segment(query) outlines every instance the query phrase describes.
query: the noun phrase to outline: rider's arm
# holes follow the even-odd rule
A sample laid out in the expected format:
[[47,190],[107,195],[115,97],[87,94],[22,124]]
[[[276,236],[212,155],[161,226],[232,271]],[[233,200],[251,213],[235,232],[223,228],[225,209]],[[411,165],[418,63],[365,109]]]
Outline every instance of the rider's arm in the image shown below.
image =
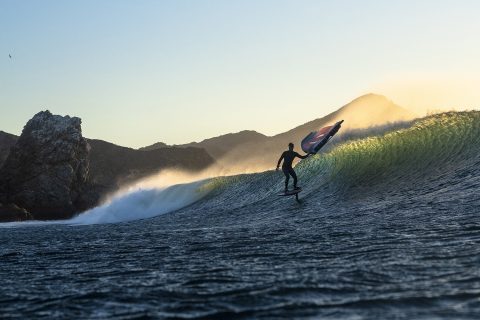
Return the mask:
[[307,158],[310,154],[303,155],[303,156],[297,153],[295,153],[295,156],[300,158],[303,159]]
[[282,160],[283,160],[284,156],[285,153],[282,153],[282,154],[279,160],[278,161],[276,169],[277,168],[278,169]]

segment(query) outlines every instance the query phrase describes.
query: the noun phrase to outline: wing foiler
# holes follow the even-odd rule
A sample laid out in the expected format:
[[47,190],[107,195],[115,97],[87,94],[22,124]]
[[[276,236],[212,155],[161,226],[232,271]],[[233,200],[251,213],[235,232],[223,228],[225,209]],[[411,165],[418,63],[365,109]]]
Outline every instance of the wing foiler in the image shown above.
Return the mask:
[[341,120],[331,126],[321,128],[317,131],[313,131],[304,138],[301,143],[302,150],[306,153],[310,153],[314,154],[318,152],[339,130],[344,120]]

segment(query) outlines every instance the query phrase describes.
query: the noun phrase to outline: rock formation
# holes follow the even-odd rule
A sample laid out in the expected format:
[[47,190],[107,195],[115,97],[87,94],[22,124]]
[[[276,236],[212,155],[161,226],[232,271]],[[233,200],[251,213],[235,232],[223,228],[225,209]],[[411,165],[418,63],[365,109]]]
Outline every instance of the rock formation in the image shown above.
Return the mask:
[[26,124],[20,137],[11,150],[3,166],[0,170],[0,202],[11,206],[15,205],[28,211],[36,219],[62,219],[70,216],[93,205],[97,198],[90,193],[87,180],[88,174],[88,158],[89,146],[81,131],[81,119],[76,117],[53,115],[48,111],[42,111],[37,114]]
[[0,167],[1,167],[8,156],[9,153],[12,146],[13,147],[14,146],[18,138],[16,135],[10,134],[0,130]]

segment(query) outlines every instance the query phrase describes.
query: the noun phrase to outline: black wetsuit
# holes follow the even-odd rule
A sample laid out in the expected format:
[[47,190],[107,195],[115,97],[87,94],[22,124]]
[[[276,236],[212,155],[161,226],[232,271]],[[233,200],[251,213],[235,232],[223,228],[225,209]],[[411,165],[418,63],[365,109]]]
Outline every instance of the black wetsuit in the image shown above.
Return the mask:
[[292,167],[293,160],[297,157],[303,159],[307,158],[308,154],[303,156],[298,154],[297,152],[292,151],[288,150],[288,151],[283,152],[278,162],[277,168],[279,165],[283,158],[283,161],[282,170],[285,176],[285,190],[288,190],[288,185],[290,176],[293,176],[294,188],[297,188],[297,177],[295,172]]

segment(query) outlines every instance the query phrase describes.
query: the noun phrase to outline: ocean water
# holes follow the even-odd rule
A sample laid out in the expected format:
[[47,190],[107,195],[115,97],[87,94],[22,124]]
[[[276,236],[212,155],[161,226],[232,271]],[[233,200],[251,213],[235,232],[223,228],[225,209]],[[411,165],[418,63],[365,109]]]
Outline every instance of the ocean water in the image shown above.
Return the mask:
[[480,111],[437,115],[415,121],[408,127],[381,134],[343,141],[324,154],[302,161],[296,168],[303,189],[300,204],[291,197],[278,197],[277,192],[282,189],[283,173],[273,171],[215,179],[159,190],[146,190],[131,194],[70,220],[59,223],[25,223],[3,224],[0,230],[0,318],[5,319],[43,318],[48,319],[333,319],[480,319]]

